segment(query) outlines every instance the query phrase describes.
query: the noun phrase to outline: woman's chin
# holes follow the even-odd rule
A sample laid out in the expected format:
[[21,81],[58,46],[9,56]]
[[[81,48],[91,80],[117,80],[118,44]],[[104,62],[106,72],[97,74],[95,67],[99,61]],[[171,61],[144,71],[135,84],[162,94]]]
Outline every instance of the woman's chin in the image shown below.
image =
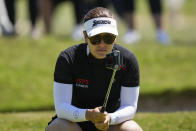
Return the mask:
[[96,58],[99,59],[104,59],[106,56],[106,54],[100,54],[100,53],[96,55]]

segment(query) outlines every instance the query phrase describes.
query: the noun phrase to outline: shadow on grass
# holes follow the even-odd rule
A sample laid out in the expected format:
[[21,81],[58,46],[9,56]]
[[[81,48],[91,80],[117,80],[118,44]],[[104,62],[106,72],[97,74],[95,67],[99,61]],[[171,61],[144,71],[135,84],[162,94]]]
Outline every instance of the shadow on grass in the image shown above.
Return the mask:
[[50,106],[44,106],[35,108],[31,108],[33,107],[23,109],[19,108],[14,108],[0,109],[0,113],[16,112],[33,112],[48,111],[54,111],[54,106],[52,105]]
[[138,111],[151,112],[158,112],[177,111],[189,111],[196,110],[196,87],[186,87],[185,89],[180,91],[172,90],[167,90],[159,94],[147,93],[149,94],[140,94],[139,100],[138,103]]
[[[196,110],[196,87],[186,87],[185,89],[180,91],[172,90],[167,90],[163,92],[159,93],[152,93],[140,94],[138,104],[138,111],[141,112],[160,112],[179,111],[191,111]],[[27,112],[32,111],[30,112],[43,111],[54,111],[54,106],[52,105],[48,105],[50,106],[32,107],[27,108],[23,109],[19,108],[14,108],[0,109],[1,114],[2,113],[7,112]]]

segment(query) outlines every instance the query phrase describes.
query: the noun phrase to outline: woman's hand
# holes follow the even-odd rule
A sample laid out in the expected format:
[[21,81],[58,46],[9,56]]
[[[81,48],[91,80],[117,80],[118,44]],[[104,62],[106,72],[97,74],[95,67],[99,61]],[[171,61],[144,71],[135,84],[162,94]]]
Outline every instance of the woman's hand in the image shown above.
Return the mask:
[[96,128],[100,130],[105,131],[109,128],[110,119],[111,119],[108,113],[107,112],[101,113],[100,111],[102,107],[97,107],[93,109],[88,109],[86,112],[86,119],[90,121],[95,124]]
[[106,113],[105,120],[103,122],[99,122],[95,123],[96,128],[102,131],[106,131],[109,127],[110,122],[111,118],[107,112],[104,112],[105,115]]

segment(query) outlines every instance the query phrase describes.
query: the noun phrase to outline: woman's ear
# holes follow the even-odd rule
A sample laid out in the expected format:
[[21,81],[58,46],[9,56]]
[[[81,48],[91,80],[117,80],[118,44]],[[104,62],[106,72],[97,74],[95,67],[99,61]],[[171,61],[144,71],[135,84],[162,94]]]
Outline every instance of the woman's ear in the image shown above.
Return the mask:
[[85,39],[85,43],[88,43],[88,39],[86,31],[83,31],[83,34]]

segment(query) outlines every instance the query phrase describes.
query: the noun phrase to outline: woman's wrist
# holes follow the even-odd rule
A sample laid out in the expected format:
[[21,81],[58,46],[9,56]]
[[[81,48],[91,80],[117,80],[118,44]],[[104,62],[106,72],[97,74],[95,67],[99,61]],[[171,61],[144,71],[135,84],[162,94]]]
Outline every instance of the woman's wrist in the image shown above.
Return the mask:
[[87,109],[85,115],[87,121],[90,121],[91,119],[91,117],[92,109]]

